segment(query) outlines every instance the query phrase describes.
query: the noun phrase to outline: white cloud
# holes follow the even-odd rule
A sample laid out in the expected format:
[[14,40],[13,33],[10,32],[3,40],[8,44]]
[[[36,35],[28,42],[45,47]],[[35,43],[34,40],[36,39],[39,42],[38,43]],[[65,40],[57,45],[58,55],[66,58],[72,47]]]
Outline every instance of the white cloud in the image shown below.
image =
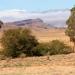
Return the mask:
[[62,10],[54,11],[40,12],[29,12],[25,10],[21,10],[13,9],[12,10],[8,10],[0,11],[0,19],[5,22],[8,22],[13,21],[26,19],[35,18],[40,18],[46,22],[50,23],[51,22],[55,22],[64,21],[65,22],[68,18],[70,14],[70,11],[68,10]]

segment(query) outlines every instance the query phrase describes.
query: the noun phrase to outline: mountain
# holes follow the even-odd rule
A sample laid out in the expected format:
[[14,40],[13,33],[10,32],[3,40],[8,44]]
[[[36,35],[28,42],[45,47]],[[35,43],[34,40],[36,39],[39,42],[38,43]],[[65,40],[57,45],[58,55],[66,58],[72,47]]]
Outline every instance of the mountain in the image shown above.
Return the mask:
[[48,24],[44,23],[44,21],[38,18],[36,19],[32,19],[22,20],[13,22],[9,22],[5,24],[9,26],[14,26],[25,27],[29,27],[32,28],[30,27],[35,28],[45,28],[43,29],[52,28],[56,28]]
[[16,10],[10,10],[0,11],[0,19],[5,22],[8,22],[21,21],[19,20],[23,21],[21,20],[34,19],[39,18],[45,22],[43,23],[45,23],[52,26],[59,27],[65,27],[66,25],[66,20],[69,18],[70,14],[70,10],[69,9],[61,10],[50,10],[46,11],[34,12],[29,12],[25,10],[18,10],[14,9]]
[[40,19],[26,19],[28,20],[24,20],[13,22],[11,23],[15,23],[13,24],[19,26],[28,25],[40,23],[42,23],[44,22]]

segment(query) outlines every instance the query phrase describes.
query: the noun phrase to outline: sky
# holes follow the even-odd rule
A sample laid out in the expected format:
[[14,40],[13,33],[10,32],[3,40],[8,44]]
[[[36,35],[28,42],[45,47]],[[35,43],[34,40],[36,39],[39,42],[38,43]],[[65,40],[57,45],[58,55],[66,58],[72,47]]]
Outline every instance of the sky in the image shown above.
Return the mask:
[[68,9],[72,8],[75,4],[75,0],[0,0],[0,10],[4,10],[17,9],[21,9],[29,11],[43,11],[53,9]]

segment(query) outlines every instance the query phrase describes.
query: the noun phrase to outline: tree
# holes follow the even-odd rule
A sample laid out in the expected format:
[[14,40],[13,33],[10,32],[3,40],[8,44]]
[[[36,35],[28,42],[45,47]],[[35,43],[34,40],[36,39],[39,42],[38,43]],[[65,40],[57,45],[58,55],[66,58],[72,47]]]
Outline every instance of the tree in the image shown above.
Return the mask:
[[0,19],[0,28],[2,28],[3,23]]
[[66,22],[66,23],[68,26],[66,30],[66,34],[70,37],[70,41],[74,43],[73,50],[75,49],[75,5],[71,10],[71,14],[69,18]]
[[7,29],[9,30],[5,30],[3,35],[1,39],[1,42],[4,49],[3,52],[5,56],[10,57],[14,57],[12,58],[17,57],[21,54],[24,53],[24,54],[29,56],[29,55],[33,54],[31,52],[33,51],[31,51],[33,47],[35,47],[38,43],[34,36],[32,36],[30,30],[28,29]]

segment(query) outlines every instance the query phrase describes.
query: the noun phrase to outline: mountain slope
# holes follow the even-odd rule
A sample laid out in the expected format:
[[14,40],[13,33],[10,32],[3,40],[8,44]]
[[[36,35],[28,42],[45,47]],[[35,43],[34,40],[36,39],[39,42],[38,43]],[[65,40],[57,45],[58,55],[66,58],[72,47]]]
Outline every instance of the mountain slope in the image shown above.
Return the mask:
[[5,23],[7,24],[5,25],[12,26],[24,27],[33,28],[45,28],[43,29],[52,28],[56,28],[53,26],[49,25],[45,23],[44,22],[44,21],[38,18],[36,19],[30,19],[17,21]]

